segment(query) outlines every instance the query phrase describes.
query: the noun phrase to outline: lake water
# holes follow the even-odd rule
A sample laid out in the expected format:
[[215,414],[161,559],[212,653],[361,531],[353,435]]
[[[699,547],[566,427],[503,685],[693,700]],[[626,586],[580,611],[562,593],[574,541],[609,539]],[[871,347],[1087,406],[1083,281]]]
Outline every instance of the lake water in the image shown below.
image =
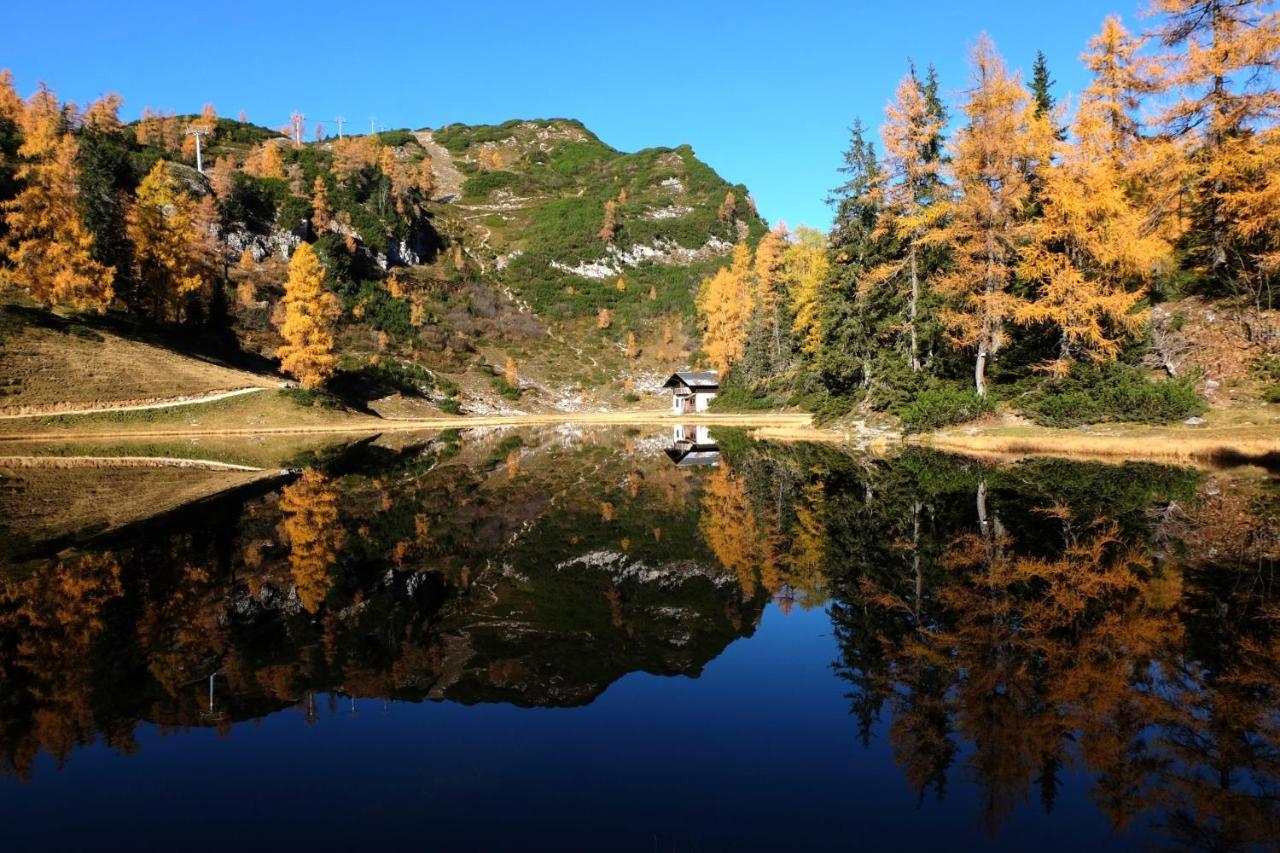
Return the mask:
[[0,464],[0,815],[5,849],[322,849],[403,843],[438,850],[1040,849],[1269,849],[1280,836],[1280,487],[1261,470],[1213,471],[1053,460],[978,461],[913,449],[882,459],[831,446],[758,443],[737,432],[560,429],[476,431],[306,448],[258,472]]

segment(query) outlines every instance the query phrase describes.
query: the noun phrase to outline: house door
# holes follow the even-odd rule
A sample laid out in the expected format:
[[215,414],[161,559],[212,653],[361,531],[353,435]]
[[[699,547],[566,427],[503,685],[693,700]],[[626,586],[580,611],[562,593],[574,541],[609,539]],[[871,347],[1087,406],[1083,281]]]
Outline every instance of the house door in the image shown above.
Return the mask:
[[690,395],[683,398],[682,403],[682,413],[690,413],[695,411],[694,395]]

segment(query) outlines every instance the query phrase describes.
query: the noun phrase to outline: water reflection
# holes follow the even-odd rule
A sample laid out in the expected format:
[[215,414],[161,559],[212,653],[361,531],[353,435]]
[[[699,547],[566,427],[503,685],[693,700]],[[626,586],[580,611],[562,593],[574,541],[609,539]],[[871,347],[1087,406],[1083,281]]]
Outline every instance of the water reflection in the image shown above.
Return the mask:
[[[752,442],[737,432],[676,427],[674,437],[576,432],[449,434],[401,447],[366,442],[313,460],[305,469],[76,543],[8,533],[0,605],[0,769],[28,781],[40,753],[64,762],[96,739],[129,754],[139,725],[221,728],[298,705],[314,720],[318,695],[566,707],[587,705],[627,672],[696,676],[735,639],[752,635],[769,604],[829,613],[854,731],[866,745],[887,738],[899,778],[921,802],[939,801],[959,787],[976,791],[979,821],[994,835],[1021,808],[1053,812],[1066,778],[1082,777],[1091,803],[1116,831],[1153,826],[1165,843],[1188,849],[1247,849],[1280,839],[1280,611],[1273,586],[1280,539],[1274,481],[1146,465],[1111,466],[1040,459],[998,466],[918,450],[879,460],[828,447]],[[36,485],[9,472],[9,501]]]

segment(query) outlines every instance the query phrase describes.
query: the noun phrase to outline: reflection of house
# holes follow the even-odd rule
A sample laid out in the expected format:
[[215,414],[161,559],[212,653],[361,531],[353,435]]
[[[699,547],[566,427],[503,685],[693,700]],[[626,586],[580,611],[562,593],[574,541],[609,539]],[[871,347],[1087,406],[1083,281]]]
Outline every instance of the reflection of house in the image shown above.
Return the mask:
[[718,373],[714,371],[686,371],[674,373],[662,387],[673,389],[673,401],[672,410],[673,414],[682,414],[707,411],[708,402],[715,397],[718,390]]
[[666,449],[667,454],[677,466],[718,465],[719,455],[718,447],[705,425],[692,426],[676,425],[673,429],[673,437],[672,446]]

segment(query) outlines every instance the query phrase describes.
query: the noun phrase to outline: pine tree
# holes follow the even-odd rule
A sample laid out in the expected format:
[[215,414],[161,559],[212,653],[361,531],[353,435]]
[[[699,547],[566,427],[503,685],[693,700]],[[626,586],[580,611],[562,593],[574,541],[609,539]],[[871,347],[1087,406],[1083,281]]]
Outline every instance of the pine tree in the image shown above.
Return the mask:
[[1019,309],[1023,301],[1009,290],[1018,250],[1028,237],[1028,225],[1022,215],[1031,195],[1029,174],[1035,172],[1037,162],[1047,151],[1052,132],[1045,119],[1036,117],[1035,104],[1017,77],[1009,73],[989,37],[981,35],[971,54],[972,85],[963,109],[968,121],[953,143],[950,170],[956,195],[946,207],[949,218],[944,226],[925,237],[932,244],[950,246],[953,254],[952,268],[937,280],[937,288],[951,303],[943,318],[954,344],[975,350],[974,385],[979,396],[987,392],[986,373],[989,359],[996,354],[1004,338],[1004,325]]
[[840,171],[847,180],[833,191],[827,202],[836,208],[828,253],[830,270],[829,278],[819,293],[817,313],[821,337],[817,361],[824,386],[835,396],[847,397],[871,384],[871,361],[875,343],[875,323],[867,299],[859,299],[858,284],[868,270],[880,264],[890,252],[889,242],[878,228],[882,179],[873,142],[868,140],[860,121],[855,121]]
[[213,275],[211,236],[197,201],[183,190],[169,172],[166,161],[160,160],[139,185],[134,203],[127,216],[129,237],[134,247],[134,277],[140,287],[139,300],[143,309],[155,320],[174,321],[182,319],[186,298],[207,290]]
[[297,379],[304,388],[313,389],[322,385],[336,371],[337,359],[334,353],[333,329],[341,310],[337,298],[324,287],[325,272],[315,251],[309,244],[301,243],[295,251],[290,263],[283,301],[285,312],[280,331],[286,343],[277,349],[283,370]]
[[1052,117],[1056,101],[1051,92],[1052,87],[1056,81],[1052,80],[1048,69],[1046,57],[1042,51],[1037,51],[1036,58],[1033,66],[1032,79],[1030,89],[1035,108],[1035,114],[1037,118]]
[[94,259],[94,239],[82,220],[79,192],[78,141],[66,131],[64,118],[54,94],[43,85],[22,108],[18,117],[23,140],[17,152],[20,161],[14,175],[23,187],[17,195],[3,203],[4,231],[0,236],[0,253],[7,261],[0,269],[0,282],[26,290],[33,298],[47,306],[62,305],[103,311],[112,299],[115,270]]

